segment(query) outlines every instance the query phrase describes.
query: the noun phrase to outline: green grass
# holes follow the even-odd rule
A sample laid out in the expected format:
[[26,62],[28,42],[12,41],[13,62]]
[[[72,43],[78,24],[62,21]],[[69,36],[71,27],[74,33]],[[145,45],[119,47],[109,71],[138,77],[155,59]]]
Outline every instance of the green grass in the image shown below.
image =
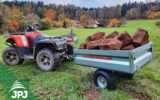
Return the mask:
[[[160,29],[153,28],[156,20],[135,20],[133,21],[128,21],[128,23],[126,27],[114,28],[107,28],[85,29],[74,29],[74,33],[76,33],[80,42],[75,46],[78,47],[80,43],[84,42],[86,37],[98,31],[102,31],[107,33],[105,34],[107,34],[113,31],[124,32],[122,31],[127,31],[132,35],[136,32],[137,28],[144,28],[148,30],[149,31],[150,39],[153,43],[154,51],[154,58],[153,62],[149,63],[134,76],[134,78],[129,80],[127,79],[120,78],[120,82],[118,84],[118,88],[114,91],[108,91],[106,90],[102,91],[95,87],[93,83],[93,72],[97,69],[75,65],[74,62],[65,62],[59,65],[59,68],[54,72],[44,72],[40,70],[37,67],[36,62],[33,60],[25,60],[25,61],[22,65],[14,66],[15,67],[7,66],[7,67],[18,79],[25,80],[29,80],[30,82],[30,90],[36,95],[38,99],[44,100],[48,99],[55,100],[53,99],[68,100],[86,100],[85,93],[85,91],[89,89],[96,88],[97,90],[101,95],[101,99],[104,100],[126,100],[135,98],[140,99],[152,99],[156,100],[160,99]],[[70,29],[52,29],[54,30],[50,30],[42,31],[42,32],[48,35],[59,35],[66,34],[70,32]],[[2,60],[1,54],[6,47],[5,44],[5,39],[2,34],[1,36],[0,34],[0,60]],[[1,100],[7,99],[5,98],[6,94],[5,90],[1,87],[0,88],[0,94]],[[57,97],[57,93],[61,90],[65,90],[63,94]]]

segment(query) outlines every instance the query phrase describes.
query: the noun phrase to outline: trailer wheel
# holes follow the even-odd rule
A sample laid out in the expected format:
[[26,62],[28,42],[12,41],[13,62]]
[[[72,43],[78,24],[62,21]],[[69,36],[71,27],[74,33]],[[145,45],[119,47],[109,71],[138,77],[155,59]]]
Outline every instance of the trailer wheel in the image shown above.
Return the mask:
[[44,71],[48,71],[55,70],[57,68],[56,65],[55,56],[51,50],[47,49],[43,49],[39,51],[36,58],[36,61],[39,68]]
[[133,79],[134,75],[135,74],[125,74],[125,78],[128,79]]
[[101,89],[103,89],[114,90],[116,87],[116,83],[114,77],[112,75],[114,74],[108,73],[106,72],[101,70],[97,70],[94,74],[94,84]]

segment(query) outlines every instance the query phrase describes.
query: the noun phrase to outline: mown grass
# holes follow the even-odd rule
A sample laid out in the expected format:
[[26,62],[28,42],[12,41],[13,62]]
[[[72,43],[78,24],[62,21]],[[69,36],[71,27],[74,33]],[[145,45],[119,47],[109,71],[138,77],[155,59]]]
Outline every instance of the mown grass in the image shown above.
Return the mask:
[[[149,31],[150,39],[153,43],[154,51],[154,59],[151,63],[147,64],[144,68],[137,72],[133,79],[127,80],[129,79],[126,79],[120,78],[120,82],[118,84],[118,88],[114,91],[110,91],[104,90],[102,91],[98,89],[94,86],[92,77],[94,72],[97,69],[76,65],[75,66],[74,62],[63,62],[55,72],[44,72],[38,69],[34,60],[25,60],[25,61],[22,65],[14,66],[15,67],[7,66],[7,67],[18,79],[25,80],[29,80],[30,82],[30,90],[36,95],[38,99],[44,100],[48,99],[55,100],[53,99],[68,100],[83,100],[87,99],[85,96],[85,91],[89,89],[96,88],[98,92],[100,93],[101,97],[102,100],[126,100],[135,98],[138,99],[149,99],[160,100],[160,29],[155,28],[154,24],[156,20],[135,20],[133,21],[128,21],[128,23],[126,27],[114,28],[107,28],[85,29],[74,29],[74,33],[78,36],[79,42],[76,46],[77,47],[83,42],[85,42],[85,38],[90,35],[98,31],[102,31],[107,33],[105,34],[107,34],[113,31],[119,31],[117,32],[127,31],[132,35],[136,32],[137,28],[144,28],[148,30]],[[48,35],[59,35],[66,34],[70,32],[70,29],[52,29],[54,30],[50,30],[42,31],[42,32]],[[5,39],[1,34],[0,37],[0,54],[1,55],[6,46],[5,45]],[[0,94],[1,100],[7,99],[6,98],[6,94],[5,89],[2,88],[4,87],[0,87]],[[65,91],[61,95],[57,95],[59,91],[63,91],[61,90]],[[0,61],[2,58],[0,55]]]

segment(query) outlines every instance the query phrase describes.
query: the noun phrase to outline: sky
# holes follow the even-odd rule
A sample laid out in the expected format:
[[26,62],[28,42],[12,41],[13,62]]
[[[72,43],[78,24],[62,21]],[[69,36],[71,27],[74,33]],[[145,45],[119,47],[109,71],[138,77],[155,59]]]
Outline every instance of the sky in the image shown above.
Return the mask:
[[[63,5],[72,4],[76,6],[82,7],[86,7],[90,8],[93,7],[97,7],[95,8],[99,7],[108,6],[106,7],[114,6],[118,4],[120,4],[120,5],[126,2],[130,2],[128,1],[134,2],[135,1],[140,2],[144,2],[147,0],[18,0],[21,1],[32,1],[37,2],[38,1],[42,1],[45,3],[43,4],[48,4],[53,3],[58,5],[61,4]],[[12,0],[0,0],[3,1],[14,1]],[[151,1],[155,1],[153,0],[148,0]]]

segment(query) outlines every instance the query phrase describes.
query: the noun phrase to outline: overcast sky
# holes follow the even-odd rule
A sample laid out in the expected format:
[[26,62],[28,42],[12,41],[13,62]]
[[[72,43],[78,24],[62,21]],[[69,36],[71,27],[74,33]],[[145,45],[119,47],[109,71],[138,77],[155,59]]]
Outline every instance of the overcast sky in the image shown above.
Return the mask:
[[[135,2],[133,1],[141,2],[141,1],[145,2],[147,0],[18,0],[21,1],[32,1],[37,2],[38,1],[42,1],[46,4],[54,3],[57,4],[63,4],[64,5],[71,4],[82,7],[103,7],[104,5],[107,6],[114,6],[118,4],[120,4],[120,5],[126,2],[130,2],[128,1]],[[3,1],[14,1],[12,0],[0,0]],[[151,1],[155,1],[153,0],[148,0]]]

